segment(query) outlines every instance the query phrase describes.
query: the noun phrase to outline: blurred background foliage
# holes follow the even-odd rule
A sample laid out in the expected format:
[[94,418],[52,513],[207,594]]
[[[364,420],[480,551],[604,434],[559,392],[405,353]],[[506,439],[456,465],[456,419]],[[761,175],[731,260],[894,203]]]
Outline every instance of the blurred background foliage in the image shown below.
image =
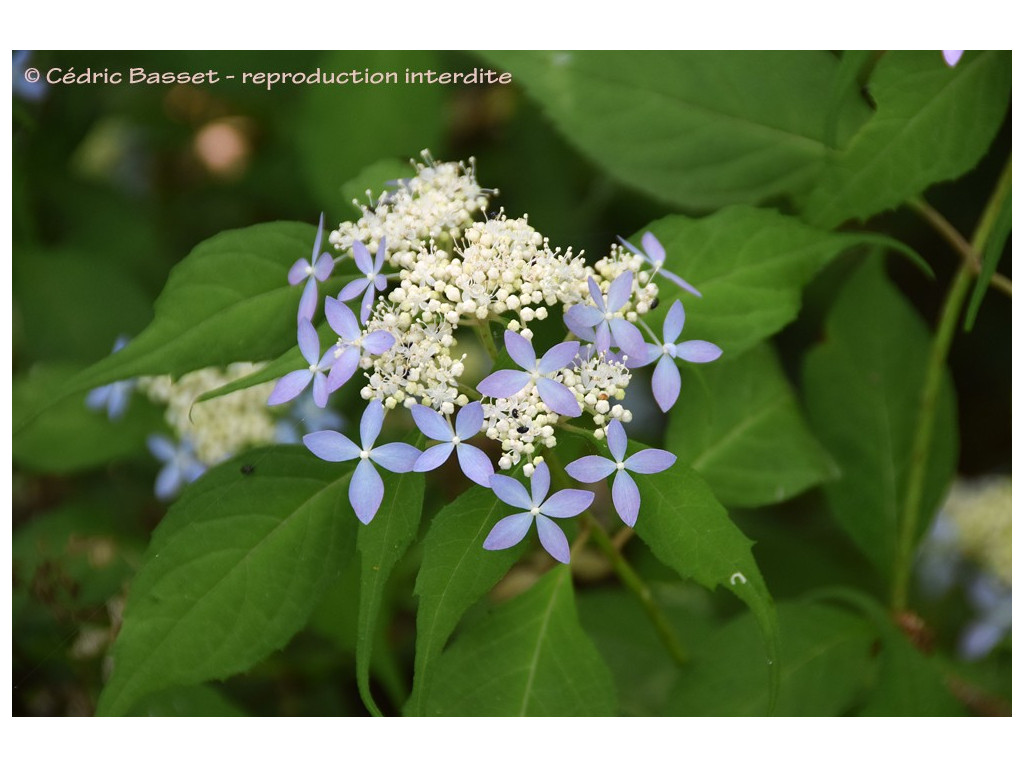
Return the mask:
[[[279,220],[315,221],[322,210],[331,225],[357,215],[350,198],[360,196],[359,172],[383,158],[416,158],[425,147],[439,160],[475,158],[482,184],[500,189],[497,202],[511,217],[529,213],[530,223],[557,244],[600,258],[617,235],[629,235],[669,212],[706,213],[673,207],[644,190],[628,188],[578,153],[518,86],[367,85],[258,87],[224,80],[214,85],[51,85],[34,101],[15,94],[13,146],[13,407],[16,413],[87,365],[108,354],[118,334],[134,335],[145,327],[170,269],[200,241],[226,229]],[[125,592],[152,529],[165,511],[150,492],[157,465],[144,449],[144,438],[160,414],[113,424],[76,402],[66,402],[43,416],[37,428],[75,433],[58,451],[44,438],[15,452],[13,493],[14,713],[25,715],[91,715],[104,677],[104,657],[119,623]],[[690,671],[684,687],[644,622],[624,619],[639,610],[603,569],[579,564],[581,620],[612,667],[625,713],[697,712],[723,647],[748,641],[720,622],[737,609],[736,602],[679,584],[639,547],[637,568],[656,586],[684,640],[711,661]],[[308,629],[251,671],[223,683],[163,693],[139,707],[139,714],[365,715],[353,682],[357,568],[330,590]],[[757,544],[754,552],[776,600],[795,599],[818,587],[842,584],[882,592],[866,562],[823,509],[820,489],[767,509],[737,510],[732,518]],[[954,343],[950,366],[958,397],[961,476],[1010,473],[1010,302],[995,294],[983,302],[974,330]],[[35,53],[29,63],[38,69],[186,71],[414,70],[467,71],[487,60],[458,52],[229,52]],[[902,260],[890,260],[889,274],[931,325],[957,262],[945,243],[905,208],[873,217],[868,226],[908,243],[930,263],[938,279],[930,281]],[[389,589],[388,644],[395,652],[375,657],[378,697],[398,710],[412,663],[415,556],[402,561]],[[963,232],[971,231],[1010,150],[1010,117],[975,171],[929,190],[929,201]],[[851,257],[841,257],[806,289],[801,316],[775,339],[785,376],[797,383],[804,353],[820,339],[824,315],[851,270]],[[864,670],[848,660],[870,650],[873,634],[866,624],[841,633],[850,616],[825,607],[797,612],[782,606],[781,621],[799,627],[794,636],[827,643],[833,627],[845,646],[831,671],[850,692],[862,687]],[[942,657],[971,691],[986,691],[977,712],[1009,700],[1009,644],[976,665]],[[962,597],[925,607],[935,647],[952,649],[967,612]],[[664,420],[639,418],[635,438],[658,441]],[[447,499],[427,499],[425,519]],[[851,696],[840,696],[836,714],[850,707]],[[768,202],[788,213],[785,199]],[[783,648],[799,657],[804,647]]]

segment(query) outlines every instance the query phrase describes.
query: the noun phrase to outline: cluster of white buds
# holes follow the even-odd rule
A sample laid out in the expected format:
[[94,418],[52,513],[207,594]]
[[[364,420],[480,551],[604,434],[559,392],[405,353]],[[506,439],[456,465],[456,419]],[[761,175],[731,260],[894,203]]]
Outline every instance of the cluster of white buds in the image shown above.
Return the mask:
[[[483,221],[472,218],[486,211],[491,193],[476,182],[474,163],[435,163],[425,151],[426,164],[415,164],[416,177],[398,182],[394,190],[381,196],[373,207],[362,206],[359,220],[342,223],[328,239],[343,254],[364,245],[369,253],[382,246],[381,254],[399,284],[376,295],[365,326],[366,332],[385,331],[395,340],[388,350],[359,359],[368,381],[361,389],[363,399],[380,401],[386,409],[424,405],[449,416],[476,397],[469,386],[460,383],[466,357],[457,351],[460,328],[474,327],[486,341],[493,321],[528,340],[534,338],[530,324],[595,301],[595,292],[607,294],[618,277],[629,282],[628,299],[618,289],[614,306],[607,306],[605,326],[621,319],[633,324],[654,306],[658,290],[643,258],[617,245],[592,268],[571,249],[552,248],[547,238],[531,226],[527,217],[509,218],[503,211]],[[502,446],[501,469],[539,458],[539,450],[556,445],[555,425],[566,416],[547,404],[533,384],[508,397],[484,397],[484,433]],[[601,437],[610,419],[629,422],[632,415],[619,404],[630,381],[628,357],[584,345],[573,363],[543,375],[565,386],[591,418]],[[642,343],[631,348],[645,351]]]
[[436,163],[425,150],[422,155],[426,163],[414,163],[415,177],[397,181],[397,188],[381,195],[372,208],[353,201],[362,211],[362,216],[355,222],[346,222],[330,235],[329,241],[340,251],[349,251],[355,241],[363,242],[371,252],[385,239],[389,249],[389,262],[395,266],[411,268],[428,242],[435,239],[449,246],[473,220],[474,216],[484,213],[492,191],[481,188],[476,180],[474,163]]
[[630,271],[636,276],[633,294],[623,313],[624,317],[631,322],[635,322],[637,318],[653,309],[658,293],[658,287],[652,280],[652,273],[644,268],[650,265],[639,255],[630,252],[619,245],[612,245],[610,255],[596,262],[593,269],[600,277],[598,283],[602,291],[606,291],[612,282],[626,271]]
[[[651,381],[656,403],[665,412],[675,403],[681,386],[675,360],[702,363],[717,359],[722,350],[708,341],[677,341],[685,323],[683,304],[677,299],[667,313],[661,339],[640,319],[658,303],[657,273],[698,297],[697,289],[664,269],[665,250],[651,232],[642,236],[643,251],[623,240],[592,268],[574,251],[556,248],[523,217],[510,219],[503,211],[482,221],[491,193],[476,182],[474,162],[437,164],[424,152],[427,165],[415,164],[416,175],[382,196],[354,222],[343,223],[328,238],[343,259],[351,255],[358,274],[324,303],[324,315],[340,341],[322,356],[319,336],[312,323],[319,284],[329,279],[337,260],[320,253],[323,218],[309,259],[296,260],[287,276],[293,287],[305,281],[299,304],[297,342],[307,365],[280,378],[269,400],[276,405],[294,399],[312,382],[314,404],[325,408],[328,398],[361,367],[367,380],[360,393],[368,402],[359,423],[360,444],[329,428],[310,432],[302,441],[315,456],[330,462],[360,461],[349,487],[349,499],[359,520],[368,525],[380,507],[383,482],[374,464],[393,472],[429,472],[455,457],[466,479],[490,489],[505,503],[526,510],[498,521],[482,545],[486,549],[505,549],[518,543],[535,521],[545,549],[561,562],[569,562],[569,546],[561,529],[551,520],[579,515],[594,500],[594,492],[567,488],[549,495],[551,476],[543,454],[557,445],[557,429],[582,430],[563,421],[588,415],[614,460],[596,455],[581,458],[564,467],[567,475],[582,482],[596,482],[614,473],[613,502],[622,520],[632,527],[640,507],[639,489],[629,474],[653,474],[671,467],[676,457],[661,449],[643,449],[627,457],[628,440],[623,427],[633,416],[621,403],[634,368],[657,362]],[[389,410],[406,407],[423,436],[434,443],[423,450],[406,442],[374,446]],[[490,360],[467,359],[459,344],[471,329]],[[497,473],[488,453],[469,443],[481,433],[501,447]],[[531,481],[531,492],[504,472],[517,465]],[[359,317],[345,304],[359,298]],[[547,341],[545,348],[534,347],[534,337]],[[503,331],[498,345],[495,325]]]
[[168,376],[139,378],[138,388],[154,402],[167,405],[165,417],[175,436],[190,443],[197,459],[207,466],[220,463],[245,448],[275,443],[276,420],[266,403],[274,382],[242,389],[211,401],[196,403],[196,399],[203,394],[258,371],[263,365],[242,362],[229,365],[226,369],[210,367],[191,372],[175,380]]
[[624,399],[631,377],[630,371],[625,364],[605,352],[595,353],[592,347],[585,347],[574,361],[574,367],[566,371],[563,377],[563,382],[575,394],[583,409],[593,415],[593,421],[597,428],[595,435],[599,438],[604,437],[604,428],[610,419],[615,419],[628,424],[632,419],[632,413],[621,405],[611,401]]
[[1012,479],[1008,476],[997,476],[972,481],[957,481],[953,486],[942,513],[955,526],[959,545],[966,556],[988,570],[1007,585],[1012,584]]
[[437,313],[422,312],[417,316],[382,299],[377,305],[367,324],[368,331],[384,330],[388,332],[397,340],[388,350],[375,357],[364,356],[360,365],[370,370],[367,384],[361,391],[361,396],[368,400],[381,400],[388,409],[420,403],[446,414],[453,414],[455,405],[464,405],[469,399],[458,391],[458,381],[464,370],[464,356],[453,356],[452,349],[455,345],[454,326]]

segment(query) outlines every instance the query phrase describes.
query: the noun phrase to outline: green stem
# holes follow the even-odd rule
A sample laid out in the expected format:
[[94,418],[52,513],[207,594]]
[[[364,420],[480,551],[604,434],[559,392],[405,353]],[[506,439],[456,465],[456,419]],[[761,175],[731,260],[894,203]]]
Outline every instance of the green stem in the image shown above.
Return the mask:
[[637,597],[652,623],[662,643],[673,659],[680,666],[687,664],[689,657],[667,619],[655,601],[650,588],[632,568],[612,541],[608,534],[596,519],[590,514],[586,513],[589,520],[591,537],[608,559],[622,583]]
[[481,342],[493,362],[498,359],[499,354],[490,331],[490,322],[484,322],[483,324],[475,325],[474,328]]
[[[904,611],[907,605],[910,573],[913,564],[914,544],[917,537],[930,445],[934,430],[936,409],[944,368],[957,324],[975,272],[973,259],[969,255],[982,253],[1003,200],[1010,188],[1009,163],[1005,169],[982,215],[972,240],[969,244],[954,230],[944,234],[965,257],[947,293],[929,355],[912,446],[908,476],[895,558],[891,605],[895,612]],[[934,225],[943,217],[923,204],[914,207],[923,212],[922,205],[931,212],[924,217]]]
[[[581,521],[586,527],[586,531],[605,555],[622,583],[636,596],[649,618],[660,640],[674,661],[681,666],[688,663],[689,657],[668,620],[655,601],[651,589],[629,564],[598,520],[591,513],[585,512]],[[545,461],[561,485],[570,486],[571,482],[560,462],[552,451],[545,451]],[[583,432],[593,439],[593,434],[572,428],[573,431]]]
[[898,613],[906,608],[909,579],[921,509],[921,504],[932,436],[934,431],[935,412],[945,363],[959,316],[972,281],[972,270],[965,262],[959,269],[947,294],[929,356],[920,402],[910,458],[910,464],[896,553],[892,599],[892,609]]

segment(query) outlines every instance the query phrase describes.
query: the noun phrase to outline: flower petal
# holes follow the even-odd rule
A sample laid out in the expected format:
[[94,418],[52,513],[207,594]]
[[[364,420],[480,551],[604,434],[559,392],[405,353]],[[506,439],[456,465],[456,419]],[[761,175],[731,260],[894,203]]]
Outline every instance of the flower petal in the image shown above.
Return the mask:
[[970,623],[961,635],[958,641],[958,649],[961,657],[969,661],[973,661],[983,658],[995,647],[1007,632],[1007,627],[982,619]]
[[627,355],[629,360],[635,359],[641,361],[645,360],[647,355],[647,348],[641,332],[632,324],[622,318],[612,318],[609,322],[611,332],[617,346]]
[[504,339],[505,347],[513,361],[522,368],[528,371],[533,371],[537,364],[537,360],[533,346],[529,340],[517,333],[506,330],[504,334]]
[[665,354],[658,363],[652,377],[652,391],[659,408],[664,412],[668,412],[675,403],[679,395],[681,383],[679,371],[673,359]]
[[413,419],[423,434],[432,439],[450,443],[454,434],[452,428],[446,419],[433,409],[419,404],[414,404],[411,408]]
[[323,253],[317,259],[314,266],[314,275],[316,280],[320,282],[326,281],[332,272],[334,267],[334,259],[329,253]]
[[639,474],[654,474],[665,470],[672,466],[678,458],[670,452],[659,449],[644,449],[634,454],[625,460],[624,465],[625,469]]
[[306,388],[313,377],[313,372],[305,368],[287,374],[278,381],[268,399],[267,404],[271,406],[279,405],[295,398]]
[[362,348],[371,354],[376,355],[380,355],[387,351],[394,345],[395,341],[394,336],[389,332],[382,330],[373,331],[366,335],[362,342]]
[[188,456],[185,460],[184,466],[179,468],[180,473],[185,482],[189,484],[195,481],[206,471],[207,467],[197,459]]
[[385,258],[387,251],[386,242],[386,238],[382,237],[377,250],[373,271],[375,274],[379,274],[383,267]]
[[370,450],[380,433],[385,414],[383,404],[378,400],[372,400],[366,407],[360,421],[360,438],[364,450]]
[[592,299],[602,315],[606,312],[606,307],[603,294],[602,294],[599,286],[592,276],[588,276],[588,289]]
[[617,512],[625,524],[631,527],[635,525],[640,506],[640,497],[639,490],[635,482],[626,471],[620,470],[616,474],[613,482],[612,495],[614,505]]
[[490,480],[495,475],[493,465],[488,457],[481,449],[466,443],[460,443],[457,448],[457,454],[460,465],[465,476],[474,482],[485,487],[490,487]]
[[685,310],[681,301],[677,299],[673,304],[666,315],[663,326],[663,342],[671,344],[676,342],[685,324]]
[[575,489],[563,489],[555,493],[542,505],[540,510],[543,515],[559,518],[566,518],[576,516],[586,509],[593,501],[595,494],[591,491]]
[[536,520],[540,541],[545,550],[555,559],[563,563],[568,563],[570,552],[568,542],[564,533],[557,524],[542,515],[538,515]]
[[628,302],[632,295],[633,289],[633,282],[634,276],[632,270],[627,270],[618,276],[611,284],[608,291],[607,312],[617,312]]
[[484,541],[483,548],[489,550],[500,550],[509,548],[519,543],[530,529],[534,516],[528,512],[510,515],[497,522]]
[[579,335],[577,328],[591,328],[601,322],[604,318],[604,314],[596,308],[588,305],[574,305],[565,313],[565,323],[570,330]]
[[369,452],[370,459],[380,466],[391,472],[400,473],[412,471],[422,452],[414,446],[400,442],[394,442],[375,447]]
[[373,272],[373,262],[365,244],[359,241],[353,241],[352,248],[354,260],[359,271],[365,275],[369,273]]
[[367,286],[371,284],[371,281],[364,277],[360,277],[353,280],[344,286],[338,294],[338,299],[342,301],[349,301],[358,296],[365,290]]
[[549,374],[568,366],[578,353],[580,345],[578,341],[567,341],[555,345],[548,350],[543,356],[540,361],[537,369],[540,374]]
[[311,255],[310,264],[312,264],[316,261],[321,248],[324,222],[324,214],[322,211],[319,218],[317,233],[314,242]]
[[955,67],[964,52],[963,50],[943,50],[942,53],[944,60],[949,67]]
[[582,409],[574,394],[565,385],[548,378],[541,378],[536,382],[537,390],[542,400],[553,411],[564,416],[575,417],[581,415]]
[[338,389],[349,380],[357,369],[360,357],[359,350],[351,346],[347,346],[343,351],[340,357],[336,359],[332,366],[327,380],[328,392],[331,393]]
[[533,506],[540,507],[548,493],[550,489],[550,470],[545,462],[535,466],[535,470],[530,479],[531,483],[531,497]]
[[416,461],[413,467],[413,471],[418,472],[428,472],[440,466],[448,459],[455,447],[452,442],[443,442],[426,449],[422,452]]
[[109,397],[107,401],[107,410],[108,418],[113,421],[119,420],[121,416],[125,413],[130,402],[133,385],[130,381],[121,381],[110,385]]
[[596,326],[595,333],[595,346],[598,352],[607,351],[611,345],[611,333],[608,321],[603,320]]
[[146,440],[147,446],[153,456],[158,460],[162,462],[170,462],[175,458],[178,449],[174,442],[165,436],[158,434],[153,434],[148,436]]
[[604,479],[616,469],[616,463],[602,456],[592,455],[575,460],[566,466],[566,472],[572,478],[585,483],[593,483]]
[[455,434],[462,440],[466,440],[474,436],[480,432],[483,425],[484,417],[483,405],[478,401],[463,406],[456,418],[455,427]]
[[369,460],[363,459],[358,464],[351,479],[349,489],[349,499],[357,517],[362,523],[367,524],[372,520],[379,508],[383,498],[384,490],[383,482],[377,470]]
[[299,258],[290,268],[288,274],[288,282],[292,285],[296,285],[308,277],[309,262],[304,258]]
[[320,354],[320,343],[318,335],[309,318],[298,321],[297,338],[299,349],[306,361],[310,365],[315,365],[319,362]]
[[360,449],[354,442],[344,435],[332,430],[321,430],[306,435],[301,439],[305,445],[315,456],[326,461],[335,462],[347,461],[359,457]]
[[329,395],[329,391],[328,387],[327,378],[324,373],[318,371],[313,374],[313,399],[315,404],[320,408],[326,407]]
[[632,369],[646,366],[660,358],[664,354],[662,346],[648,342],[646,345],[646,354],[642,362],[637,362],[630,358],[628,368]]
[[89,392],[85,400],[86,406],[92,410],[102,410],[107,404],[109,399],[113,394],[113,384],[94,389]]
[[624,429],[618,420],[612,420],[606,429],[606,438],[608,447],[615,461],[622,462],[628,445],[628,440]]
[[371,313],[372,309],[375,289],[374,285],[371,281],[368,286],[361,302],[360,315],[360,320],[361,324],[365,325]]
[[588,342],[592,342],[587,347],[591,347],[596,338],[593,326],[584,326],[576,323],[569,318],[568,315],[564,315],[563,318],[566,325],[572,333],[582,340]]
[[702,297],[702,293],[689,283],[674,273],[664,269],[662,269],[657,273],[666,278],[680,287],[699,298]]
[[311,278],[307,282],[303,290],[298,307],[297,316],[297,321],[300,322],[304,319],[311,320],[316,311],[318,296],[318,292],[316,280]]
[[665,248],[663,246],[653,233],[648,231],[642,236],[641,243],[646,256],[656,266],[664,262],[666,254]]
[[694,340],[692,341],[687,341],[677,345],[676,352],[677,357],[689,362],[698,363],[704,363],[713,361],[717,359],[721,356],[722,352],[721,348],[711,342]]
[[530,381],[530,375],[522,371],[502,370],[489,375],[477,385],[477,391],[486,396],[497,398],[506,398],[511,397],[521,391]]
[[325,315],[331,328],[338,336],[346,341],[353,342],[361,336],[361,331],[355,315],[349,307],[341,301],[332,297],[326,297],[325,302]]
[[495,474],[491,477],[490,486],[500,500],[511,506],[528,510],[532,508],[531,498],[522,484],[518,481],[505,475]]
[[184,482],[179,469],[175,463],[169,463],[160,470],[156,479],[154,491],[155,495],[159,500],[164,501],[170,500],[174,496]]
[[633,245],[628,241],[621,236],[617,236],[617,238],[621,244],[634,254],[639,255],[643,255],[640,250]]

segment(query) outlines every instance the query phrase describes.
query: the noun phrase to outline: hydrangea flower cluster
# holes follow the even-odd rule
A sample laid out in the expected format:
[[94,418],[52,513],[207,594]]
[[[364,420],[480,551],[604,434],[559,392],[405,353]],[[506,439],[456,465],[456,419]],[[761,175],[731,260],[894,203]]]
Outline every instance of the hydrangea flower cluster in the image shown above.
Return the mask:
[[[500,522],[487,539],[486,549],[510,547],[524,537],[535,519],[542,546],[555,558],[567,562],[570,550],[564,534],[552,518],[568,518],[585,511],[595,496],[590,490],[562,489],[547,498],[552,476],[544,458],[572,419],[588,419],[596,442],[606,440],[612,459],[592,455],[569,465],[569,475],[582,482],[596,482],[614,473],[613,501],[622,520],[632,527],[641,507],[640,491],[630,475],[660,472],[676,461],[668,452],[646,448],[628,457],[625,428],[633,414],[621,404],[636,368],[656,362],[653,391],[663,412],[674,405],[680,389],[677,361],[708,363],[722,353],[716,345],[702,341],[678,342],[685,318],[681,300],[672,304],[660,339],[641,319],[657,304],[660,276],[699,298],[697,288],[664,269],[666,250],[652,233],[645,234],[640,249],[623,240],[592,266],[571,249],[556,248],[523,217],[511,218],[502,211],[485,218],[494,191],[479,186],[474,163],[437,163],[425,152],[424,163],[413,163],[415,174],[361,209],[360,218],[342,224],[327,237],[338,256],[328,265],[320,254],[322,219],[310,259],[300,258],[287,274],[291,284],[303,286],[296,340],[308,366],[280,378],[268,400],[272,406],[293,400],[311,384],[317,406],[362,370],[361,395],[368,402],[360,426],[361,446],[333,429],[307,435],[303,442],[315,455],[332,462],[358,461],[350,486],[350,500],[359,519],[367,524],[380,508],[384,485],[375,463],[392,472],[431,471],[455,455],[464,476],[524,511]],[[350,258],[357,274],[324,302],[324,316],[338,341],[323,352],[307,301],[319,282],[352,270],[337,267]],[[406,408],[426,439],[437,442],[423,451],[401,442],[374,447],[388,413]],[[516,468],[532,481],[532,494],[504,472]],[[535,347],[536,332],[544,327],[546,338],[563,334],[564,340]],[[491,360],[482,361],[481,346]]]
[[[201,395],[259,371],[264,365],[242,362],[222,368],[210,367],[187,373],[176,380],[169,376],[146,377],[118,382],[92,390],[86,398],[87,407],[106,411],[111,421],[120,419],[129,406],[131,394],[136,390],[155,403],[166,406],[165,419],[171,434],[153,434],[146,440],[149,451],[163,464],[155,483],[155,496],[164,501],[173,499],[185,485],[194,481],[210,467],[223,462],[247,448],[282,442],[299,442],[299,427],[314,431],[329,426],[341,426],[343,422],[332,411],[316,408],[311,412],[305,399],[297,400],[291,414],[267,407],[274,383],[267,383],[236,391],[211,401],[196,402]],[[114,352],[124,346],[126,339],[118,339]]]
[[959,655],[969,661],[985,657],[1011,631],[1012,622],[1012,481],[1007,475],[972,480],[957,480],[921,546],[916,567],[922,590],[930,598],[939,599],[958,586],[962,589],[973,614],[961,633],[958,642]]

